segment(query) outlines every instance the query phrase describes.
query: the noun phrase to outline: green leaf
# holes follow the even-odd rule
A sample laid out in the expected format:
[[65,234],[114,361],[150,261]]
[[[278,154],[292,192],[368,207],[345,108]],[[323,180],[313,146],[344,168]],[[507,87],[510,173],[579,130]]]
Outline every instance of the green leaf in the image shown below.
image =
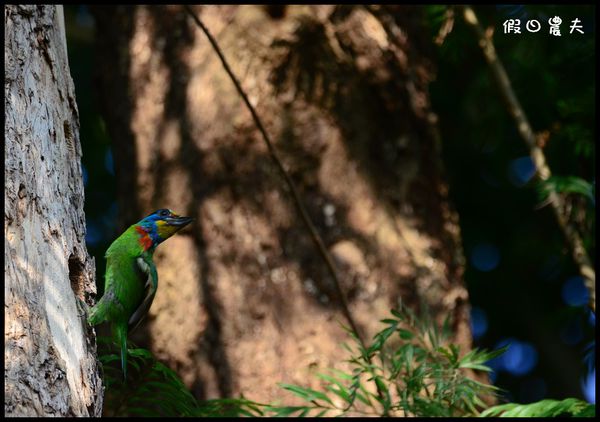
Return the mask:
[[477,349],[473,349],[459,360],[459,368],[467,368],[479,370],[488,372],[492,370],[486,365],[484,363],[502,354],[507,350],[509,346],[508,345],[494,351],[489,352],[485,351],[480,351]]
[[298,386],[289,384],[281,383],[280,386],[285,389],[291,392],[299,397],[311,402],[317,400],[321,400],[333,405],[333,403],[329,397],[325,394],[321,392],[308,388]]
[[436,350],[437,352],[442,354],[443,355],[447,358],[449,363],[453,365],[456,363],[456,358],[451,349],[447,349],[443,347],[438,347]]
[[321,411],[314,416],[316,417],[321,417],[325,415],[329,410],[330,409],[325,409]]
[[358,383],[358,387],[355,393],[357,399],[358,399],[362,402],[367,405],[372,406],[372,403],[370,399],[372,397],[376,397],[374,394],[366,390],[366,389],[362,383]]
[[341,346],[346,350],[351,353],[353,353],[353,351],[351,347],[345,342],[344,342],[340,344],[342,345]]
[[451,318],[452,313],[449,313],[445,318],[442,327],[442,333],[444,337],[446,337],[450,336],[451,332],[451,326],[450,328]]
[[310,410],[311,409],[304,406],[291,406],[279,407],[269,406],[265,409],[269,412],[273,412],[275,414],[272,416],[280,417],[284,417],[289,416],[296,412],[300,412],[305,410],[306,409]]
[[[367,405],[371,405],[369,398],[369,394],[364,388],[360,380],[360,377],[363,372],[362,368],[355,368],[353,371],[352,383],[350,387],[350,392],[349,403],[345,410],[350,408],[356,399],[357,399]],[[359,390],[365,393],[364,396]]]
[[132,349],[128,349],[128,354],[134,357],[145,358],[154,361],[155,359],[151,352],[145,349],[137,348],[130,348]]
[[334,388],[332,384],[326,387],[327,389],[341,398],[346,402],[350,403],[350,395],[345,385],[335,378],[325,374],[319,373],[318,372],[317,376],[322,379],[331,383],[337,386],[339,388]]
[[374,376],[374,380],[376,384],[379,392],[383,393],[384,397],[377,396],[376,399],[382,404],[384,408],[384,412],[387,413],[391,405],[391,396],[389,390],[387,386],[382,379],[378,376]]
[[403,360],[404,360],[407,370],[410,370],[410,366],[412,365],[413,361],[414,353],[415,349],[414,346],[410,345],[406,345],[404,352]]
[[525,404],[510,403],[496,406],[490,408],[481,413],[482,417],[498,416],[505,417],[553,417],[570,415],[575,416],[585,415],[595,416],[595,406],[581,400],[573,398],[569,398],[561,401],[548,399],[533,403]]
[[466,369],[481,370],[479,371],[490,372],[491,368],[487,366],[481,364],[473,363],[465,363],[460,365],[460,368]]
[[405,329],[400,329],[398,330],[400,338],[404,340],[411,340],[413,337],[414,339],[414,334],[410,331]]
[[308,414],[311,409],[307,407],[308,408],[306,408],[298,415],[296,416],[299,417],[304,417]]
[[401,321],[405,320],[405,316],[398,310],[394,309],[391,310],[392,315],[393,315],[399,319]]
[[198,403],[175,372],[154,358],[150,352],[144,349],[130,348],[128,352],[132,369],[137,367],[140,371],[132,371],[125,384],[122,380],[122,374],[120,370],[120,357],[116,354],[101,355],[100,358],[103,363],[105,382],[107,388],[105,398],[105,408],[117,410],[117,416],[135,415],[140,416],[160,416],[164,417],[179,416],[258,416],[263,415],[264,405],[245,399],[218,399]]
[[384,344],[390,336],[394,333],[396,329],[396,325],[392,325],[378,333],[374,336],[375,341],[368,349],[369,355],[375,352],[380,351]]
[[573,193],[583,195],[593,202],[594,198],[594,192],[591,184],[583,179],[573,176],[551,176],[547,180],[538,182],[538,193],[541,200],[545,200],[551,192],[564,193]]
[[109,354],[111,355],[100,355],[98,359],[99,359],[102,364],[107,364],[116,361],[120,360],[120,359],[117,355],[113,354]]
[[326,389],[330,391],[336,395],[341,398],[349,404],[353,402],[350,395],[345,389],[341,387],[337,388],[331,385],[327,386]]
[[344,380],[353,380],[354,377],[351,375],[344,372],[343,371],[332,368],[328,370],[330,371],[336,375],[338,377]]
[[460,347],[454,344],[450,344],[449,347],[452,353],[453,357],[453,362],[456,362],[458,359],[460,352]]

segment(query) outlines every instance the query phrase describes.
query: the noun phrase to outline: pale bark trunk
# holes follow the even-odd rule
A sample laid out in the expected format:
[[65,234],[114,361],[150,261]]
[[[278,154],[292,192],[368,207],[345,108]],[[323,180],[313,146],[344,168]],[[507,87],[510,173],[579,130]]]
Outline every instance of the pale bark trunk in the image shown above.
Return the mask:
[[5,277],[5,416],[99,416],[102,408],[102,387],[95,355],[95,347],[90,340],[76,303],[76,295],[82,298],[95,291],[94,264],[85,247],[85,221],[83,207],[84,202],[78,115],[73,84],[69,71],[61,6],[5,6]]

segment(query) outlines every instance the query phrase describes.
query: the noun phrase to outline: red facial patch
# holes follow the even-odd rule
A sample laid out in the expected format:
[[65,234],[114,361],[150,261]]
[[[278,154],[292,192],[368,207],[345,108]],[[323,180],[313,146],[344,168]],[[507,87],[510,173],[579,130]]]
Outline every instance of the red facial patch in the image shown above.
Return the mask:
[[152,244],[152,241],[150,237],[146,231],[140,226],[136,226],[136,230],[140,236],[139,241],[140,245],[144,248],[144,252],[151,248]]

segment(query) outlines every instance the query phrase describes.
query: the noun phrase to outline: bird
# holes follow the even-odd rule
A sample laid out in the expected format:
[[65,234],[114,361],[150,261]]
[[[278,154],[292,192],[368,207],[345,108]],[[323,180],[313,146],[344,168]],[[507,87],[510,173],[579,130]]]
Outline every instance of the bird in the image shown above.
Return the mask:
[[122,368],[124,381],[127,377],[127,335],[137,327],[150,308],[156,293],[158,285],[158,276],[156,267],[153,260],[153,255],[157,246],[180,230],[191,222],[194,218],[179,216],[169,209],[159,209],[132,225],[111,244],[105,253],[106,261],[105,284],[103,297],[89,310],[87,322],[92,326],[105,322],[111,322],[112,336],[120,348]]

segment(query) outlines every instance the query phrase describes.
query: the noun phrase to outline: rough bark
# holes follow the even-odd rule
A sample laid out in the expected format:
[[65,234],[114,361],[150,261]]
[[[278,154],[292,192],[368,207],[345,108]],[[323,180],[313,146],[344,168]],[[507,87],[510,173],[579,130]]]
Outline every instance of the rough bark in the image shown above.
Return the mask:
[[[178,371],[200,399],[239,394],[262,402],[288,396],[276,385],[279,381],[316,387],[315,369],[345,366],[341,343],[349,339],[339,324],[343,321],[327,271],[302,224],[248,112],[203,34],[178,6],[97,9],[100,92],[104,92],[106,117],[122,167],[135,181],[135,189],[118,199],[123,206],[133,197],[143,213],[165,207],[196,218],[192,230],[181,233],[157,249],[159,289],[146,326],[137,339]],[[195,8],[214,35],[280,151],[325,242],[339,264],[353,315],[369,339],[381,327],[379,323],[400,302],[427,312],[440,324],[447,315],[452,315],[454,339],[466,353],[471,347],[467,293],[462,279],[463,263],[456,213],[449,206],[440,161],[434,114],[429,107],[427,87],[434,74],[428,55],[428,40],[417,8],[402,8],[383,15],[378,8],[314,6],[289,6],[275,13],[260,6],[208,6]],[[131,106],[126,119],[111,106],[125,101]],[[115,21],[127,24],[127,31],[113,25]]]
[[93,259],[89,257],[85,245],[84,201],[78,115],[73,84],[68,67],[62,7],[48,6],[5,6],[5,297],[5,416],[99,416],[102,408],[102,387],[95,355],[95,346],[91,344],[75,296],[83,297],[95,292]]

